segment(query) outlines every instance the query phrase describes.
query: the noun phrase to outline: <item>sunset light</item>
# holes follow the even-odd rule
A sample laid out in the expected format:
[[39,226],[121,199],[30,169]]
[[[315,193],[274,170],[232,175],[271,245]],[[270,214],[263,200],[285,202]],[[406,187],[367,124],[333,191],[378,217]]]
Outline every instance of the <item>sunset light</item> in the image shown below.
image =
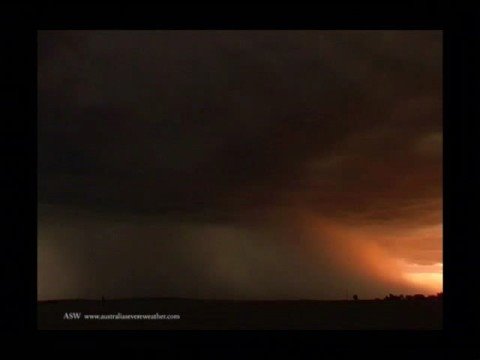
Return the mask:
[[403,276],[406,280],[416,285],[418,285],[433,293],[442,292],[443,288],[443,263],[437,263],[432,265],[425,265],[411,264],[407,265]]

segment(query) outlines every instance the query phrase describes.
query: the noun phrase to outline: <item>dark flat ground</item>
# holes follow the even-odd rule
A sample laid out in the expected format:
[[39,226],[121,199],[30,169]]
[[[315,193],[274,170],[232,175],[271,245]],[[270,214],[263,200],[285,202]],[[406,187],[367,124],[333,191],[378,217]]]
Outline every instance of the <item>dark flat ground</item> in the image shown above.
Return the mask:
[[[279,329],[360,330],[376,329],[381,330],[397,330],[406,329],[433,330],[442,328],[442,300],[419,300],[385,301],[366,300],[354,301],[239,301],[217,300],[161,299],[127,299],[123,300],[107,300],[103,305],[101,301],[89,300],[69,300],[38,302],[38,328],[42,330],[128,330],[132,329],[147,330],[172,330],[259,329]],[[177,314],[182,317],[178,320],[63,320],[64,313],[79,312],[84,314]]]

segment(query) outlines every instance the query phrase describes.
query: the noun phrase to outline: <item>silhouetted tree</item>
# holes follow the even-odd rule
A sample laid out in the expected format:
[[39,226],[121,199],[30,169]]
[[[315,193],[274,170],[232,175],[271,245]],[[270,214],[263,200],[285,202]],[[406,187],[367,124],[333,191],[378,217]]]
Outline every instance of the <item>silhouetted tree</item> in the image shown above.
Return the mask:
[[393,294],[389,294],[389,295],[385,297],[385,300],[395,301],[396,300],[401,300],[402,298],[401,296],[397,296]]

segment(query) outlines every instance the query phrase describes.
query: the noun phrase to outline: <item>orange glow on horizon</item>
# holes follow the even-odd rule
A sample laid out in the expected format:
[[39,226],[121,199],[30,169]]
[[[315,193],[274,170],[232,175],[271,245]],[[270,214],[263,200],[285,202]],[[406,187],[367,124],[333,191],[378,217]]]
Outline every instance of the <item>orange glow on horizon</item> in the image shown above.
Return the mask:
[[[417,264],[411,255],[416,248],[408,248],[407,243],[410,247],[413,239],[417,245],[422,243],[426,237],[420,236],[424,234],[432,238],[438,237],[441,242],[441,226],[417,227],[413,229],[399,228],[395,226],[388,227],[364,226],[357,226],[347,225],[330,219],[311,217],[307,220],[307,224],[317,236],[328,239],[327,244],[337,264],[375,279],[392,284],[392,288],[403,288],[411,293],[435,294],[443,291],[443,266],[442,262],[424,261],[430,265]],[[441,249],[435,251],[441,254]],[[316,248],[316,244],[311,244]]]
[[431,292],[437,293],[443,291],[443,263],[437,263],[433,265],[429,265],[407,264],[403,274],[404,279],[412,283],[412,284],[420,286],[427,289]]

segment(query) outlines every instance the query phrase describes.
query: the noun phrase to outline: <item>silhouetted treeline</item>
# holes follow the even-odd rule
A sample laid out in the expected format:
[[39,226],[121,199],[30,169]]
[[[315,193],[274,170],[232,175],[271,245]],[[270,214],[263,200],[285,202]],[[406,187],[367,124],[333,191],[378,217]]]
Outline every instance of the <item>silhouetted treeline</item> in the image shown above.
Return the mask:
[[401,294],[399,295],[390,294],[386,296],[383,300],[389,301],[410,300],[427,300],[425,299],[432,300],[438,300],[443,299],[443,292],[439,293],[435,294],[437,295],[430,295],[426,296],[422,294],[406,295]]
[[[378,301],[391,301],[412,300],[439,300],[443,299],[443,292],[441,292],[434,295],[430,295],[426,296],[422,294],[406,295],[401,294],[399,295],[390,294],[384,297],[383,299],[380,298],[376,298],[373,300]],[[358,295],[354,295],[352,299],[356,301],[359,300]]]

